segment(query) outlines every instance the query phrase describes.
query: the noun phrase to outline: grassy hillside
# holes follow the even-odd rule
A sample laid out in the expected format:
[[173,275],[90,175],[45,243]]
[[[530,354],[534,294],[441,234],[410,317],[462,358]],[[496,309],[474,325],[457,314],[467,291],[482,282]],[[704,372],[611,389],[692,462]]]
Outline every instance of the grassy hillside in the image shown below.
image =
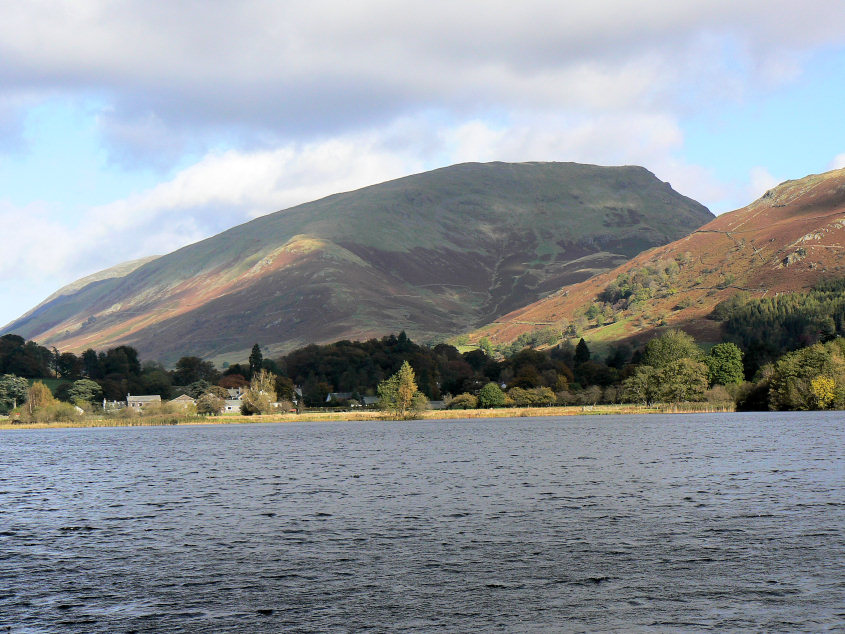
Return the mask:
[[359,338],[404,330],[420,341],[447,336],[481,325],[560,288],[612,268],[646,249],[678,238],[713,218],[703,206],[677,193],[640,167],[603,167],[565,163],[489,164],[457,165],[334,196],[265,216],[151,261],[121,277],[97,280],[71,292],[59,295],[4,329],[61,349],[78,350],[125,344],[136,346],[146,358],[173,359],[188,353],[220,360],[241,360],[255,341],[278,353],[307,343]]
[[682,239],[648,251],[614,269],[583,282],[562,287],[548,297],[513,312],[472,333],[471,342],[486,337],[499,346],[530,337],[537,331],[569,332],[598,343],[646,336],[662,326],[682,327],[703,342],[720,340],[720,323],[707,318],[717,304],[743,291],[749,297],[763,297],[807,289],[820,280],[845,276],[845,169],[783,183],[746,208],[722,215]]

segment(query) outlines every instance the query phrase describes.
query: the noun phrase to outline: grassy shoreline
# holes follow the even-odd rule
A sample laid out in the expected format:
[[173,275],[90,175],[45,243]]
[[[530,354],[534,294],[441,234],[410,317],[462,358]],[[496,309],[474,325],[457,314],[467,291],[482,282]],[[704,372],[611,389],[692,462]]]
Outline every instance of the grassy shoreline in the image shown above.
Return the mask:
[[[237,414],[208,417],[190,417],[175,423],[169,417],[166,422],[155,417],[130,419],[116,418],[87,418],[79,421],[55,423],[32,423],[14,424],[6,420],[0,420],[0,430],[81,428],[94,427],[117,427],[193,425],[240,424],[271,423],[393,421],[387,414],[377,411],[343,412],[307,412],[300,414],[280,414],[245,416]],[[669,403],[650,406],[629,405],[563,406],[520,408],[508,408],[461,410],[430,410],[422,412],[417,416],[416,420],[442,420],[498,418],[546,417],[588,415],[682,414],[695,413],[722,413],[735,411],[732,404],[686,403]]]

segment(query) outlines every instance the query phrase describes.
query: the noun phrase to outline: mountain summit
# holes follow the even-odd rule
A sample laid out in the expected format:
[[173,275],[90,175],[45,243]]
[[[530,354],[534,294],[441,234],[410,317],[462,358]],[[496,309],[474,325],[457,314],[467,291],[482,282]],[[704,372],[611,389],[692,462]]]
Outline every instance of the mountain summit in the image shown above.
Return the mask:
[[468,163],[440,169],[333,196],[264,216],[169,254],[110,275],[98,275],[69,286],[3,329],[69,351],[126,344],[137,347],[144,357],[172,361],[187,353],[219,361],[243,359],[255,341],[275,354],[304,344],[378,336],[402,330],[419,340],[452,335],[489,322],[553,291],[614,267],[644,250],[679,238],[714,218],[704,206],[682,195],[641,167],[603,167],[570,163]]

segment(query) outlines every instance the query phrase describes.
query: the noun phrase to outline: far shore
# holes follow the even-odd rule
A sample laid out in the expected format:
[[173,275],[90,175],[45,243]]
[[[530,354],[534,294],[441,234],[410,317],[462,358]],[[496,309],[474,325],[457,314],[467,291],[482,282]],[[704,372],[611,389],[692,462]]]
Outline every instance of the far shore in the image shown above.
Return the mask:
[[[298,414],[274,414],[245,416],[238,414],[229,414],[214,416],[191,416],[173,423],[170,417],[165,423],[157,417],[120,418],[116,417],[86,417],[79,421],[48,423],[12,423],[7,419],[0,418],[0,430],[81,428],[88,427],[120,427],[275,423],[322,422],[355,422],[374,421],[395,422],[395,418],[382,411],[368,410],[366,411],[316,412],[309,411]],[[734,411],[734,404],[678,403],[647,406],[626,404],[616,405],[533,407],[527,408],[505,408],[454,410],[426,410],[416,414],[413,420],[443,420],[497,418],[547,417],[587,415],[683,414],[694,413],[725,413]]]

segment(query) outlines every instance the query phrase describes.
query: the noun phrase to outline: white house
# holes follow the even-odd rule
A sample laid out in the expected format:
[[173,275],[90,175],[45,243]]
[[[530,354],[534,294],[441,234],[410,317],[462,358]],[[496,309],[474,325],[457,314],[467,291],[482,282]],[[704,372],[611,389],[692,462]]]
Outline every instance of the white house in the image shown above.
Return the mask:
[[242,401],[239,399],[226,399],[225,404],[223,410],[224,413],[239,413]]

